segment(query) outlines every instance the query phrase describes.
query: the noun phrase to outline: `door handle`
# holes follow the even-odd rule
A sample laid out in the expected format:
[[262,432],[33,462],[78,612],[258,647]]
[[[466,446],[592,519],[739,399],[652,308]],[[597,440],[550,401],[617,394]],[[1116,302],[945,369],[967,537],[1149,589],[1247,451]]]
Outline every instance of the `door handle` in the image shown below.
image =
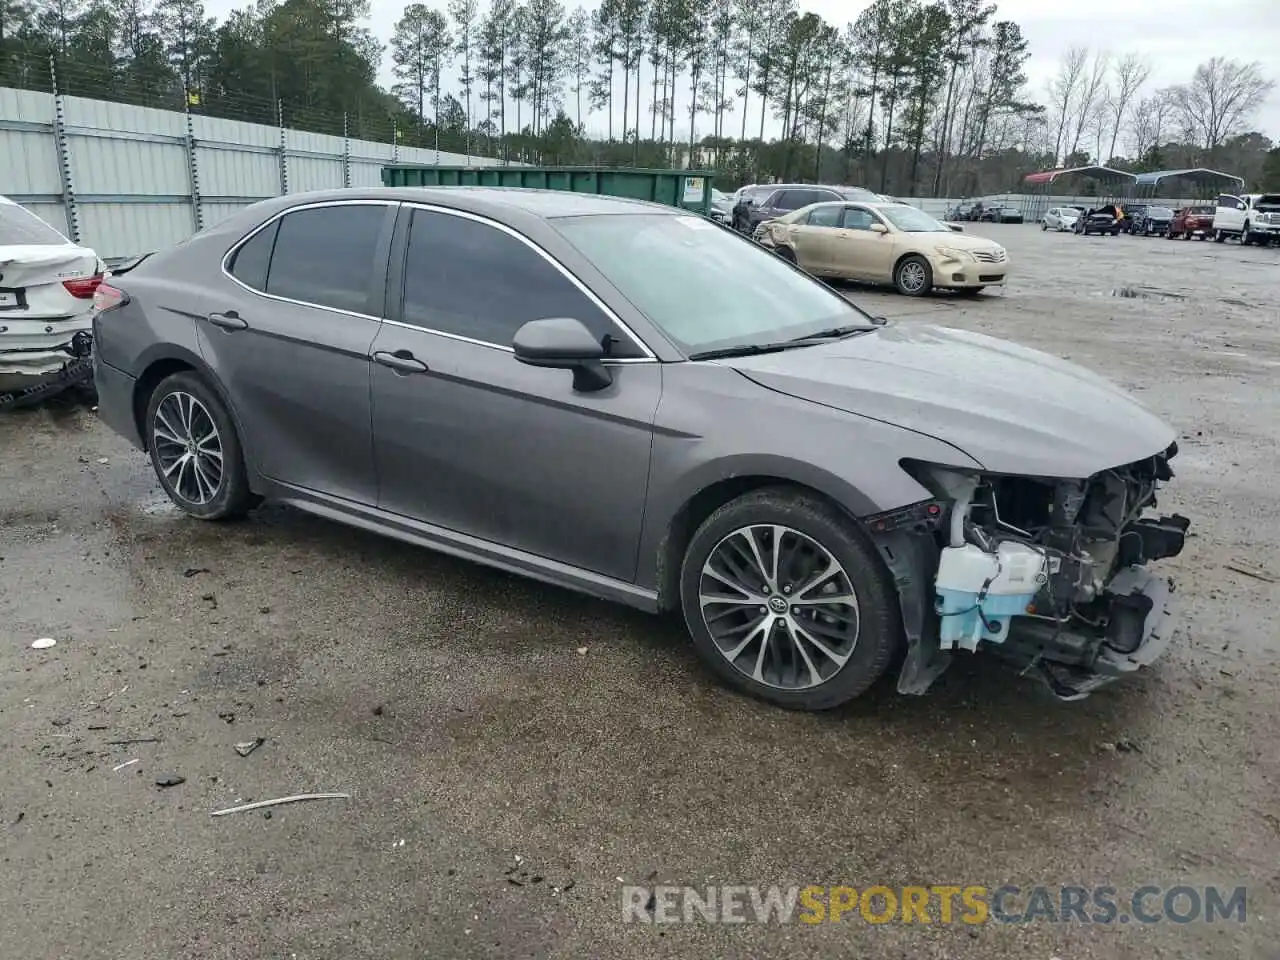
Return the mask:
[[239,316],[237,312],[233,310],[223,312],[215,312],[208,315],[207,319],[214,325],[227,330],[242,330],[248,328],[248,323]]
[[415,358],[409,350],[400,350],[393,352],[378,351],[373,354],[373,360],[377,363],[388,367],[401,374],[428,372],[427,364]]

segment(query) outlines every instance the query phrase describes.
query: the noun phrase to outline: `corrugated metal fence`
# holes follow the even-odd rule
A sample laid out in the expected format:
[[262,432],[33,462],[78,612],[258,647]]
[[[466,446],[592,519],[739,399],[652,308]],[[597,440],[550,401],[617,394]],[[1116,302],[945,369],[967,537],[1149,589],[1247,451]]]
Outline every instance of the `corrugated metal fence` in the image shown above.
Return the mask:
[[456,165],[491,165],[494,160],[223,119],[39,92],[0,88],[0,192],[38,214],[71,238],[94,248],[103,257],[125,256],[166,247],[256,201],[285,193],[327,188],[379,186],[382,165],[393,162]]

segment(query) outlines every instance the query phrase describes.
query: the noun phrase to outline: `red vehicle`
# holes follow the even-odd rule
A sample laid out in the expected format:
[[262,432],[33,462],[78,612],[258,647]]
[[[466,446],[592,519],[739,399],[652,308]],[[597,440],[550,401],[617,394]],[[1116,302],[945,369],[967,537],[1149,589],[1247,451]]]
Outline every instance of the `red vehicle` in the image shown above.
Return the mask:
[[1193,236],[1204,241],[1212,236],[1215,207],[1207,205],[1181,208],[1177,210],[1167,229],[1166,237],[1170,239],[1180,238],[1189,241]]

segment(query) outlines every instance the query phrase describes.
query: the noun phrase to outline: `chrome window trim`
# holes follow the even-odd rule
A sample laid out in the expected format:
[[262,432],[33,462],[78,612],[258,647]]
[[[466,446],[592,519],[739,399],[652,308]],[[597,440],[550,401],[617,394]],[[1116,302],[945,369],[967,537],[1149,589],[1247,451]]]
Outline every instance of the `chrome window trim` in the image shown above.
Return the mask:
[[[608,363],[644,363],[657,362],[657,357],[644,341],[602,300],[572,273],[549,253],[532,240],[505,224],[484,216],[456,209],[418,201],[404,201],[403,207],[452,216],[486,225],[518,240],[534,251],[562,275],[638,347],[644,352],[645,356],[633,358],[621,358],[604,361]],[[449,338],[514,353],[511,347],[404,322],[388,321],[396,325],[424,331]]]
[[305,210],[339,206],[398,206],[401,201],[378,199],[345,199],[320,201],[293,206],[279,212],[260,224],[234,244],[221,260],[221,271],[224,276],[248,292],[269,300],[317,309],[345,316],[350,316],[377,322],[384,321],[384,317],[346,310],[322,304],[299,300],[269,293],[252,287],[240,280],[231,273],[228,265],[237,252],[263,230],[288,214]]

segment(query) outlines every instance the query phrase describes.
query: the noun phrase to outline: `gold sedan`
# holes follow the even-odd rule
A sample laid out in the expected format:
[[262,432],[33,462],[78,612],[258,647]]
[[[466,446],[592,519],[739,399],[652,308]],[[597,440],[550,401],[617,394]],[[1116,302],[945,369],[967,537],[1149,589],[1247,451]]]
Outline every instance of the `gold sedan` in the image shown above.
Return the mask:
[[957,232],[918,209],[905,204],[882,203],[825,202],[813,204],[761,224],[754,235],[759,242],[816,277],[893,284],[901,294],[920,297],[936,287],[952,289],[974,295],[987,286],[1004,286],[1009,266],[1007,251],[993,241]]

